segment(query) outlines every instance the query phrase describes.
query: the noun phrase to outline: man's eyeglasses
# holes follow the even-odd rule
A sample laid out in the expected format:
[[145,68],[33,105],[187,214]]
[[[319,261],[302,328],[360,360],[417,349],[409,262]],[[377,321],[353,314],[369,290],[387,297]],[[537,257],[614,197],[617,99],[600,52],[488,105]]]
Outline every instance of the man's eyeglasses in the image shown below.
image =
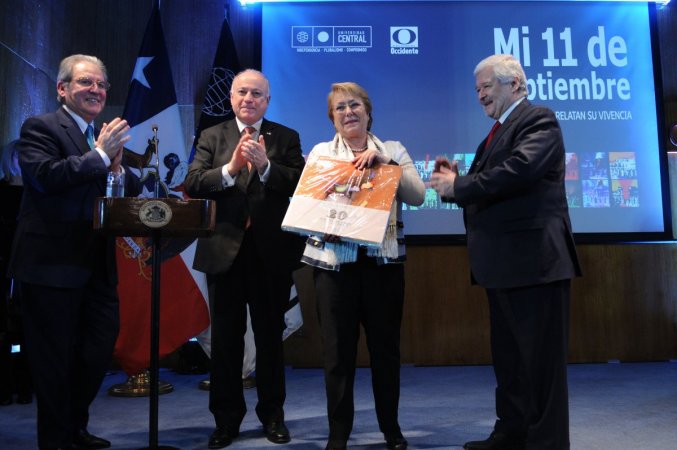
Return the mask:
[[263,98],[265,93],[261,91],[256,89],[252,90],[244,89],[239,89],[236,91],[234,91],[234,93],[241,97],[246,97],[248,93],[252,96],[251,97],[257,100]]
[[107,81],[95,81],[89,78],[83,77],[71,80],[80,86],[86,88],[91,88],[95,83],[97,88],[106,91],[110,90],[111,84]]

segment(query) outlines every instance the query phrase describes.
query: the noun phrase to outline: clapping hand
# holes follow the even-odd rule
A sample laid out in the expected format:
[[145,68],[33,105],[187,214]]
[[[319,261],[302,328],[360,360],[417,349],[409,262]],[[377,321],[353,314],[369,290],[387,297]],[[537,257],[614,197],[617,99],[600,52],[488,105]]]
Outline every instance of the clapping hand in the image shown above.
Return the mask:
[[268,164],[264,138],[260,135],[257,141],[251,138],[241,143],[243,157],[255,167],[259,173],[263,173],[266,169]]
[[458,175],[458,165],[456,161],[451,162],[446,158],[442,157],[438,157],[435,162],[434,170],[430,182],[430,186],[442,197],[453,198],[453,187],[455,179]]
[[127,134],[130,128],[126,120],[120,119],[119,117],[114,119],[109,123],[104,123],[97,139],[95,146],[105,152],[112,162],[115,163],[118,168],[122,157],[124,144],[130,140],[131,136]]

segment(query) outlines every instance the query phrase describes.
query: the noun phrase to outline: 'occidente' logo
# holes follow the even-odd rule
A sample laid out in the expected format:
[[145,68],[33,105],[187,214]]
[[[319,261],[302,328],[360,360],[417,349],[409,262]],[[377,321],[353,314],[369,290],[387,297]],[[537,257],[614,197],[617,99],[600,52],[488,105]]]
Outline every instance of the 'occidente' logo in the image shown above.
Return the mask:
[[419,50],[418,49],[419,45],[418,38],[418,26],[390,26],[390,38],[391,54],[418,54]]

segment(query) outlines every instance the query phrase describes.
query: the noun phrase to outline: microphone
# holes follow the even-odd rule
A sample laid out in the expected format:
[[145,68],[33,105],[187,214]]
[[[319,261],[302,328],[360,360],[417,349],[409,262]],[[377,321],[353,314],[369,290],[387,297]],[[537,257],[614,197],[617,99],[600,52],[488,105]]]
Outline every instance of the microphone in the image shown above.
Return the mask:
[[155,123],[154,122],[151,126],[153,133],[153,142],[155,146],[156,152],[157,154],[157,144],[158,140],[157,136],[158,132],[158,125]]
[[160,197],[160,179],[159,156],[158,140],[157,136],[158,130],[158,125],[154,123],[151,127],[154,134],[153,139],[156,160],[155,161],[155,174],[154,195],[155,199]]

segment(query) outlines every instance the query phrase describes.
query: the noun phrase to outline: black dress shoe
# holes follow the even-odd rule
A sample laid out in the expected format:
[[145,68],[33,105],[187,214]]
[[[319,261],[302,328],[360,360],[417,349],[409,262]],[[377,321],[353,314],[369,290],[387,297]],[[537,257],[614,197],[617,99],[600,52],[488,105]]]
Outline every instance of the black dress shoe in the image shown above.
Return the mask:
[[231,428],[223,426],[225,427],[217,427],[214,432],[210,436],[208,444],[208,448],[212,449],[216,449],[223,448],[230,445],[234,439],[239,435],[239,431],[230,429]]
[[466,450],[525,450],[526,446],[525,438],[507,435],[502,433],[492,432],[490,436],[486,440],[478,441],[471,441],[464,444],[463,448]]
[[111,447],[111,442],[105,439],[90,434],[85,428],[81,429],[74,435],[73,440],[74,447],[80,449],[102,449]]
[[264,430],[266,437],[270,442],[278,444],[286,443],[291,440],[289,431],[285,425],[283,421],[272,421],[267,424],[264,428]]
[[256,378],[253,376],[249,376],[243,379],[243,388],[246,389],[251,389],[256,387]]
[[325,450],[346,450],[347,448],[347,442],[345,441],[340,441],[330,440],[327,444],[325,448]]
[[403,436],[396,437],[386,438],[386,445],[389,450],[406,450],[408,447],[408,442]]
[[17,394],[17,398],[16,400],[17,404],[28,404],[32,403],[33,397],[32,399],[32,395],[29,391],[28,393],[21,393]]

